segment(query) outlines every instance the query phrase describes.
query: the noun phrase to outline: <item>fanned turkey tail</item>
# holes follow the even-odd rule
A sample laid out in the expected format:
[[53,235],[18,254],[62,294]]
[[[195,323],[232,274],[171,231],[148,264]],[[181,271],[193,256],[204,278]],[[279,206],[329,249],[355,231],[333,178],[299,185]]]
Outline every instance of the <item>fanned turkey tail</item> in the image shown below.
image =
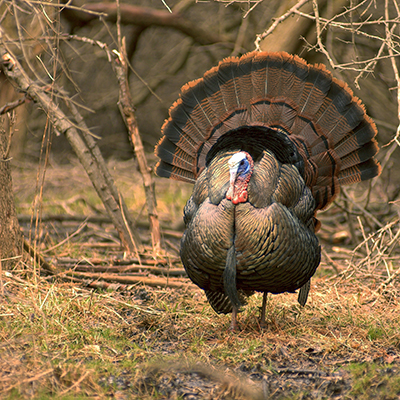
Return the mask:
[[[380,173],[380,166],[374,157],[378,150],[378,146],[374,138],[377,132],[374,122],[366,114],[360,100],[354,96],[348,85],[334,78],[324,65],[310,65],[297,56],[281,53],[251,52],[239,58],[228,58],[206,73],[204,77],[185,85],[182,89],[181,96],[170,109],[170,117],[162,127],[163,136],[156,148],[156,153],[160,160],[156,167],[156,173],[160,176],[194,183],[210,158],[209,151],[218,143],[224,142],[229,146],[232,130],[244,126],[254,126],[271,127],[287,135],[297,148],[302,158],[305,182],[312,190],[318,209],[322,209],[331,203],[338,194],[340,186],[370,179]],[[236,141],[237,137],[232,137],[231,141]]]

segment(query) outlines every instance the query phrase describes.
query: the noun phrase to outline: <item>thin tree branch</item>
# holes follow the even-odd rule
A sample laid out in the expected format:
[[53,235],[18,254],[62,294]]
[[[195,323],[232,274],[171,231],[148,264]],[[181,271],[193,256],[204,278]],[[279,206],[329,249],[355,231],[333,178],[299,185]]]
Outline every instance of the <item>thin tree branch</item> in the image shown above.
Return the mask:
[[[389,54],[391,57],[391,63],[395,78],[397,86],[397,109],[399,124],[397,128],[395,137],[393,138],[391,142],[396,142],[399,147],[400,145],[399,139],[400,131],[400,77],[399,72],[394,55],[394,50],[393,52],[394,44],[392,38],[393,31],[396,26],[394,23],[390,30],[387,22],[385,25],[386,38],[386,42]],[[388,0],[385,0],[385,20],[389,20],[389,7]],[[400,18],[400,13],[399,8],[395,5],[398,13],[397,17]]]
[[156,199],[154,191],[154,183],[150,173],[151,169],[148,167],[143,145],[138,128],[128,83],[127,79],[128,71],[128,64],[125,45],[125,40],[121,40],[119,48],[119,52],[114,52],[116,58],[113,64],[114,70],[119,84],[120,92],[118,105],[122,116],[128,129],[131,143],[133,147],[139,166],[140,171],[142,176],[146,199],[153,246],[154,251],[158,252],[161,247],[161,239],[158,215],[156,207]]
[[22,97],[12,102],[6,104],[2,107],[0,107],[0,115],[6,114],[7,113],[15,109],[19,106],[23,104],[27,101],[27,97],[25,96]]
[[284,14],[275,20],[271,27],[263,33],[259,35],[257,35],[257,37],[255,41],[255,45],[257,50],[260,51],[260,42],[274,31],[276,27],[290,16],[296,11],[309,1],[310,0],[300,0],[291,8]]
[[336,68],[335,64],[327,50],[325,48],[322,42],[321,33],[322,33],[320,23],[319,11],[318,6],[317,0],[313,0],[313,9],[315,17],[316,27],[317,44],[320,50],[327,58],[332,68]]
[[[172,13],[162,10],[155,10],[150,8],[135,6],[124,3],[120,4],[121,18],[121,23],[127,25],[131,24],[144,27],[153,26],[160,26],[175,29],[193,38],[198,44],[207,45],[227,41],[227,38],[217,35],[212,32],[205,30],[200,27],[193,21],[188,20],[181,15],[176,13]],[[67,8],[63,11],[63,15],[74,25],[85,24],[98,17],[87,13],[87,11],[104,14],[106,15],[105,20],[111,22],[116,22],[118,12],[116,3],[103,3],[86,3],[84,7],[79,11]]]
[[[128,230],[124,222],[121,210],[119,197],[114,195],[118,192],[114,186],[112,180],[107,178],[103,173],[108,168],[104,165],[104,159],[96,157],[97,151],[97,146],[92,137],[93,142],[89,142],[90,146],[83,140],[75,126],[63,112],[58,105],[54,103],[44,89],[31,80],[17,59],[2,39],[5,38],[4,32],[0,26],[0,54],[4,54],[3,59],[2,68],[5,75],[10,79],[15,82],[18,87],[45,110],[51,122],[55,129],[65,134],[72,147],[91,180],[93,185],[102,201],[119,234],[122,244],[129,253],[137,253],[138,249],[141,249],[141,244],[138,237],[134,237],[137,242],[132,242],[131,238],[133,229]],[[78,119],[78,124],[83,122]],[[86,135],[87,140],[90,135]]]

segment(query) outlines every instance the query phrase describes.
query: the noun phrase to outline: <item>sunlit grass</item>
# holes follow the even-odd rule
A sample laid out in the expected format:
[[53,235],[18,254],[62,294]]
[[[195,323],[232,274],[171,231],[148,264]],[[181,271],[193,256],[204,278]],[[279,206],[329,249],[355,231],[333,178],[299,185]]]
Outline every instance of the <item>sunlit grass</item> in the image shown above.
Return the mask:
[[[379,266],[366,273],[363,265],[356,267],[349,265],[349,257],[338,258],[340,275],[324,259],[314,278],[307,305],[303,308],[297,304],[297,294],[268,295],[267,310],[267,329],[261,329],[259,320],[262,294],[254,294],[238,316],[239,332],[229,331],[231,315],[216,315],[208,304],[202,290],[195,288],[175,290],[164,287],[152,288],[137,284],[124,291],[86,289],[84,282],[33,275],[29,259],[12,271],[2,271],[0,286],[0,398],[11,399],[29,398],[42,399],[116,398],[159,399],[167,398],[163,381],[167,387],[173,382],[188,379],[196,372],[215,385],[214,398],[255,399],[264,398],[260,377],[272,384],[271,399],[299,399],[313,396],[313,390],[327,380],[315,381],[313,386],[301,378],[301,371],[322,371],[339,386],[320,393],[321,400],[337,392],[349,399],[397,398],[399,394],[400,305],[395,285],[378,292],[387,267]],[[65,237],[77,231],[80,223],[67,224],[62,229],[51,223],[40,223],[32,229],[38,233],[38,249],[52,262],[63,257],[71,259],[72,267],[96,260],[97,265],[111,265],[115,257],[123,259],[123,252],[111,224],[92,224],[85,227],[75,236]],[[50,184],[44,188],[41,215],[62,214],[82,216],[97,215],[103,209],[99,199],[79,166],[47,171]],[[156,180],[160,220],[169,227],[182,221],[182,209],[190,194],[191,186],[165,180]],[[137,174],[131,173],[132,162],[110,168],[134,218],[146,220],[143,191]],[[34,190],[27,189],[28,179],[24,170],[16,179],[18,211],[24,214],[30,214],[29,202],[34,198]],[[98,248],[89,244],[105,239],[115,247]],[[387,265],[388,273],[394,273],[396,266],[390,259]],[[73,200],[70,189],[71,185],[79,195]],[[296,379],[286,373],[297,372]],[[141,291],[147,292],[145,298],[139,295]],[[174,399],[184,398],[177,393]]]
[[[400,304],[392,304],[389,313],[385,299],[379,299],[372,308],[363,304],[371,293],[366,293],[360,298],[349,294],[354,288],[345,285],[337,291],[342,301],[336,303],[326,282],[322,280],[312,288],[310,304],[301,309],[296,303],[296,295],[288,294],[270,296],[267,309],[268,329],[259,329],[259,308],[262,300],[260,295],[253,296],[239,317],[240,332],[229,332],[230,316],[218,316],[210,308],[201,292],[178,292],[167,289],[149,289],[152,297],[149,301],[157,311],[156,315],[125,306],[138,303],[133,292],[127,297],[117,293],[92,292],[70,284],[48,283],[42,280],[37,285],[3,276],[6,301],[0,305],[0,336],[3,344],[0,348],[2,365],[16,366],[8,384],[1,383],[2,389],[10,399],[26,395],[27,389],[22,376],[37,380],[36,398],[64,398],[62,393],[79,380],[73,391],[78,396],[90,395],[100,390],[110,394],[120,390],[115,383],[115,377],[129,375],[133,387],[125,388],[133,397],[141,391],[134,384],[145,371],[144,365],[159,357],[178,360],[188,359],[217,366],[227,366],[234,371],[239,365],[249,370],[272,371],[281,364],[301,369],[309,355],[315,355],[317,362],[326,358],[340,360],[354,382],[350,394],[358,398],[367,398],[373,393],[393,395],[399,388],[399,379],[384,373],[390,367],[388,356],[370,366],[363,359],[373,360],[400,343],[400,334],[397,316],[400,311]],[[323,363],[319,367],[329,371],[332,367]],[[376,382],[374,392],[370,387],[371,381]],[[57,370],[62,378],[54,378]],[[39,377],[49,369],[53,372]],[[359,360],[347,365],[347,360]],[[148,398],[158,398],[153,394]]]

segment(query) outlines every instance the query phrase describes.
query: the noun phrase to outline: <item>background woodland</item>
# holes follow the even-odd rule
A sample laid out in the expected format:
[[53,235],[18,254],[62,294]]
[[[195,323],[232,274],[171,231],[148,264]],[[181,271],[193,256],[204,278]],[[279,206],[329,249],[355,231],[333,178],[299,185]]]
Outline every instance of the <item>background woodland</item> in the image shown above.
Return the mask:
[[[60,2],[0,0],[0,187],[0,240],[13,242],[0,259],[0,394],[7,398],[221,398],[272,399],[294,398],[398,398],[400,391],[399,277],[400,273],[399,229],[400,7],[399,0],[237,0],[203,1],[185,0],[71,1]],[[256,323],[260,298],[255,297],[241,317],[241,333],[226,333],[230,321],[214,314],[197,288],[188,281],[179,259],[179,240],[183,232],[182,209],[191,192],[192,186],[155,177],[152,170],[157,161],[153,150],[161,135],[160,129],[183,84],[198,78],[225,57],[237,56],[256,49],[294,53],[313,63],[323,63],[336,77],[347,82],[377,124],[382,175],[369,182],[344,190],[331,208],[318,216],[323,221],[319,237],[323,247],[323,259],[311,290],[311,300],[300,312],[291,293],[272,297],[268,304],[269,328],[262,333]]]

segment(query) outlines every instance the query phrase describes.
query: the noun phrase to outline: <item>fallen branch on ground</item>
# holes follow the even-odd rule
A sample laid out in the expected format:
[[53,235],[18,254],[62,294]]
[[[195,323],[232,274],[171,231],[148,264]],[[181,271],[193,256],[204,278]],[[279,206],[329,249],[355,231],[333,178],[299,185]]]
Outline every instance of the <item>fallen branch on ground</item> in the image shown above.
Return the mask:
[[187,280],[180,280],[177,278],[153,278],[141,276],[122,276],[118,274],[98,273],[80,272],[70,271],[64,275],[68,277],[70,276],[84,280],[100,281],[116,283],[120,283],[128,285],[142,284],[147,285],[153,287],[168,287],[177,289],[189,287],[196,287]]

